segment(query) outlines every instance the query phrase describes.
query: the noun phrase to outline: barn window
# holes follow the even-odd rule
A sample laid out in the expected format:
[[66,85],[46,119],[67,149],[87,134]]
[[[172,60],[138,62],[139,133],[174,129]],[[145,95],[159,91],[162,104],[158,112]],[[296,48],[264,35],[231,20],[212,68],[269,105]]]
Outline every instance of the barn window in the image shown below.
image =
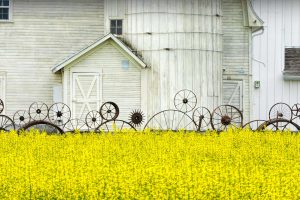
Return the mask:
[[285,60],[284,71],[283,71],[285,78],[291,77],[295,77],[300,76],[300,48],[285,48]]
[[10,19],[11,5],[11,1],[9,0],[0,0],[0,20],[8,20]]
[[122,35],[123,29],[122,31],[123,27],[123,20],[119,19],[112,19],[114,20],[110,20],[110,32],[113,34],[118,35]]

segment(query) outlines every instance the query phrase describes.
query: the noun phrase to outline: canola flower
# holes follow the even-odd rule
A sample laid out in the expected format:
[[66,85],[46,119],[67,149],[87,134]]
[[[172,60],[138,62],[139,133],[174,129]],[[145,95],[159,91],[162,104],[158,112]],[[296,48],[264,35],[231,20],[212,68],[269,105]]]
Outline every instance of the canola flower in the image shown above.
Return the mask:
[[126,132],[110,134],[81,134],[49,135],[35,131],[27,132],[17,136],[16,132],[0,133],[0,199],[300,199],[300,135],[287,132],[283,133],[263,132],[252,132],[248,130],[230,130],[220,134],[209,132],[204,134],[177,132]]

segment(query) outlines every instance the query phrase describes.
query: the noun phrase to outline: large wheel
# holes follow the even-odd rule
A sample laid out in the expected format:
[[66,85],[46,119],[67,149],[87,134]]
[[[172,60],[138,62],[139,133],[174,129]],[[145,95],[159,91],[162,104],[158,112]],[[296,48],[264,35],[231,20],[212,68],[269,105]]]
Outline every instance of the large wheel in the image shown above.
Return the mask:
[[197,126],[191,117],[189,116],[184,112],[177,110],[165,110],[156,114],[152,117],[149,120],[146,124],[144,128],[144,130],[146,129],[162,131],[166,131],[170,130],[175,131],[181,130],[190,131],[195,131],[197,130]]
[[275,119],[283,119],[292,120],[292,117],[293,115],[291,107],[288,104],[284,103],[275,103],[271,108],[269,112],[269,118],[270,120]]
[[60,127],[55,124],[52,123],[47,121],[39,120],[38,121],[34,121],[30,122],[19,129],[19,132],[23,130],[24,131],[28,131],[32,129],[36,129],[40,131],[41,132],[45,132],[49,134],[63,134],[64,132]]
[[238,128],[243,126],[243,115],[241,111],[237,108],[233,106],[229,105],[223,105],[218,107],[213,111],[211,119],[212,127],[214,130],[221,131],[227,130],[228,127],[234,127]]
[[97,127],[95,131],[108,132],[118,132],[126,130],[132,130],[136,131],[136,128],[135,130],[134,126],[127,122],[122,120],[109,120],[104,122],[98,127]]
[[247,128],[253,131],[256,131],[260,125],[261,125],[267,121],[264,120],[254,120],[249,122],[245,124],[244,124],[243,128],[246,128],[247,130]]
[[108,102],[104,103],[101,107],[99,112],[100,112],[101,117],[105,120],[116,120],[118,118],[119,114],[119,108],[117,104],[113,102]]
[[13,130],[15,129],[15,125],[12,119],[7,116],[3,115],[0,115],[0,131],[8,131]]
[[211,114],[209,110],[207,108],[203,107],[198,107],[200,108],[195,109],[193,113],[193,119],[196,124],[198,128],[197,131],[205,131],[211,128]]
[[29,113],[25,110],[20,110],[16,112],[13,117],[13,120],[16,126],[20,127],[25,125],[26,124],[30,122],[30,117]]
[[274,119],[267,121],[259,126],[257,130],[261,131],[264,130],[281,131],[289,130],[293,132],[299,132],[300,130],[300,126],[295,123],[292,121],[286,119],[280,118],[282,119]]
[[174,105],[176,109],[185,113],[192,111],[196,106],[197,104],[197,100],[196,96],[192,91],[188,90],[184,89],[186,90],[182,90],[178,92],[177,92],[174,98]]
[[31,104],[29,108],[29,114],[31,118],[31,119],[39,121],[44,120],[48,117],[48,107],[45,103],[39,102],[35,102]]
[[49,108],[48,115],[49,119],[51,122],[60,126],[63,126],[70,120],[71,116],[71,111],[69,107],[66,104],[62,103],[55,103]]

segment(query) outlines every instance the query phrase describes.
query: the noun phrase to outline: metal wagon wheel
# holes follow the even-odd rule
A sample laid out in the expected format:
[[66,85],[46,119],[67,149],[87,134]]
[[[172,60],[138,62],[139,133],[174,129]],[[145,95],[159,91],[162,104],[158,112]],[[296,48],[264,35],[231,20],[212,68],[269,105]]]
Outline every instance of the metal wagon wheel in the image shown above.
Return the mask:
[[144,127],[144,131],[146,129],[162,131],[166,131],[170,130],[175,131],[181,130],[190,131],[195,131],[197,130],[197,126],[191,117],[189,116],[184,112],[177,110],[165,110],[156,114],[148,120],[148,121]]
[[193,119],[194,121],[198,127],[197,131],[203,131],[208,130],[211,126],[211,112],[205,107],[200,107],[196,109],[195,109],[193,113]]
[[125,130],[132,130],[136,131],[135,127],[129,123],[125,121],[121,120],[109,120],[104,122],[98,127],[97,127],[95,131],[112,132],[119,132]]
[[24,110],[20,110],[16,112],[13,117],[13,120],[15,124],[16,125],[20,127],[25,125],[26,124],[30,122],[30,116],[28,112],[29,111]]
[[196,106],[197,104],[197,98],[195,94],[191,91],[186,89],[178,91],[174,97],[174,105],[176,109],[185,113],[192,111]]
[[231,126],[236,127],[242,127],[243,125],[243,115],[241,111],[237,108],[233,106],[229,105],[223,105],[218,107],[213,111],[211,119],[212,127],[215,130],[220,131],[227,130],[227,128]]
[[299,117],[300,115],[300,105],[298,102],[296,105],[295,103],[292,107],[292,112],[294,116]]
[[267,121],[259,126],[257,130],[261,131],[264,130],[280,131],[291,130],[293,132],[299,132],[300,130],[300,126],[292,121],[286,119],[280,118],[282,119],[272,119],[268,121]]
[[48,116],[48,107],[45,103],[39,102],[35,102],[31,104],[29,108],[29,114],[31,118],[31,119],[36,120],[45,120]]
[[142,125],[144,121],[144,117],[145,117],[143,112],[140,110],[136,110],[132,111],[132,112],[129,117],[129,123],[133,125],[134,127],[138,127]]
[[3,115],[0,115],[0,131],[8,131],[13,130],[15,129],[15,125],[12,119],[7,116]]
[[28,123],[19,129],[18,132],[23,131],[27,131],[33,129],[39,130],[41,132],[45,132],[49,134],[63,134],[64,132],[60,127],[53,123],[47,121],[41,120],[37,120],[39,121],[33,121]]
[[4,108],[4,103],[0,98],[0,114],[3,112]]
[[256,131],[260,125],[261,125],[267,121],[264,120],[254,120],[249,122],[245,124],[244,124],[243,128],[248,128],[253,131]]
[[293,115],[291,107],[288,104],[284,103],[275,103],[271,108],[269,112],[269,119],[284,119],[291,120]]
[[85,121],[86,125],[90,128],[92,129],[96,129],[102,122],[102,119],[100,113],[97,111],[90,111],[86,116]]
[[86,128],[86,124],[83,120],[77,119],[73,119],[71,120],[70,120],[65,124],[64,129],[65,132],[75,132],[76,130],[81,131],[87,131]]
[[63,126],[70,120],[71,116],[71,111],[69,107],[66,104],[62,103],[54,103],[49,109],[48,113],[48,117],[51,122],[60,126]]
[[101,106],[100,111],[99,111],[102,118],[106,120],[116,120],[118,118],[119,114],[119,108],[117,104],[113,102],[107,102],[105,103]]

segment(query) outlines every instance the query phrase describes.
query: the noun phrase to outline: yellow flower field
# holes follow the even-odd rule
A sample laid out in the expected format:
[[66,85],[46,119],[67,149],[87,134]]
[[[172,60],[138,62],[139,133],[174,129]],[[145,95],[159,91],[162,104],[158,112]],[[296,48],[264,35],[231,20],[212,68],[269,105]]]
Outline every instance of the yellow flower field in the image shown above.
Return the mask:
[[205,134],[193,133],[179,133],[169,132],[159,133],[127,132],[111,134],[69,134],[61,136],[52,136],[35,132],[25,133],[19,136],[14,132],[0,134],[0,199],[125,199],[300,199],[300,135],[288,133],[254,132],[243,130],[231,130],[225,133],[218,134],[211,132]]

